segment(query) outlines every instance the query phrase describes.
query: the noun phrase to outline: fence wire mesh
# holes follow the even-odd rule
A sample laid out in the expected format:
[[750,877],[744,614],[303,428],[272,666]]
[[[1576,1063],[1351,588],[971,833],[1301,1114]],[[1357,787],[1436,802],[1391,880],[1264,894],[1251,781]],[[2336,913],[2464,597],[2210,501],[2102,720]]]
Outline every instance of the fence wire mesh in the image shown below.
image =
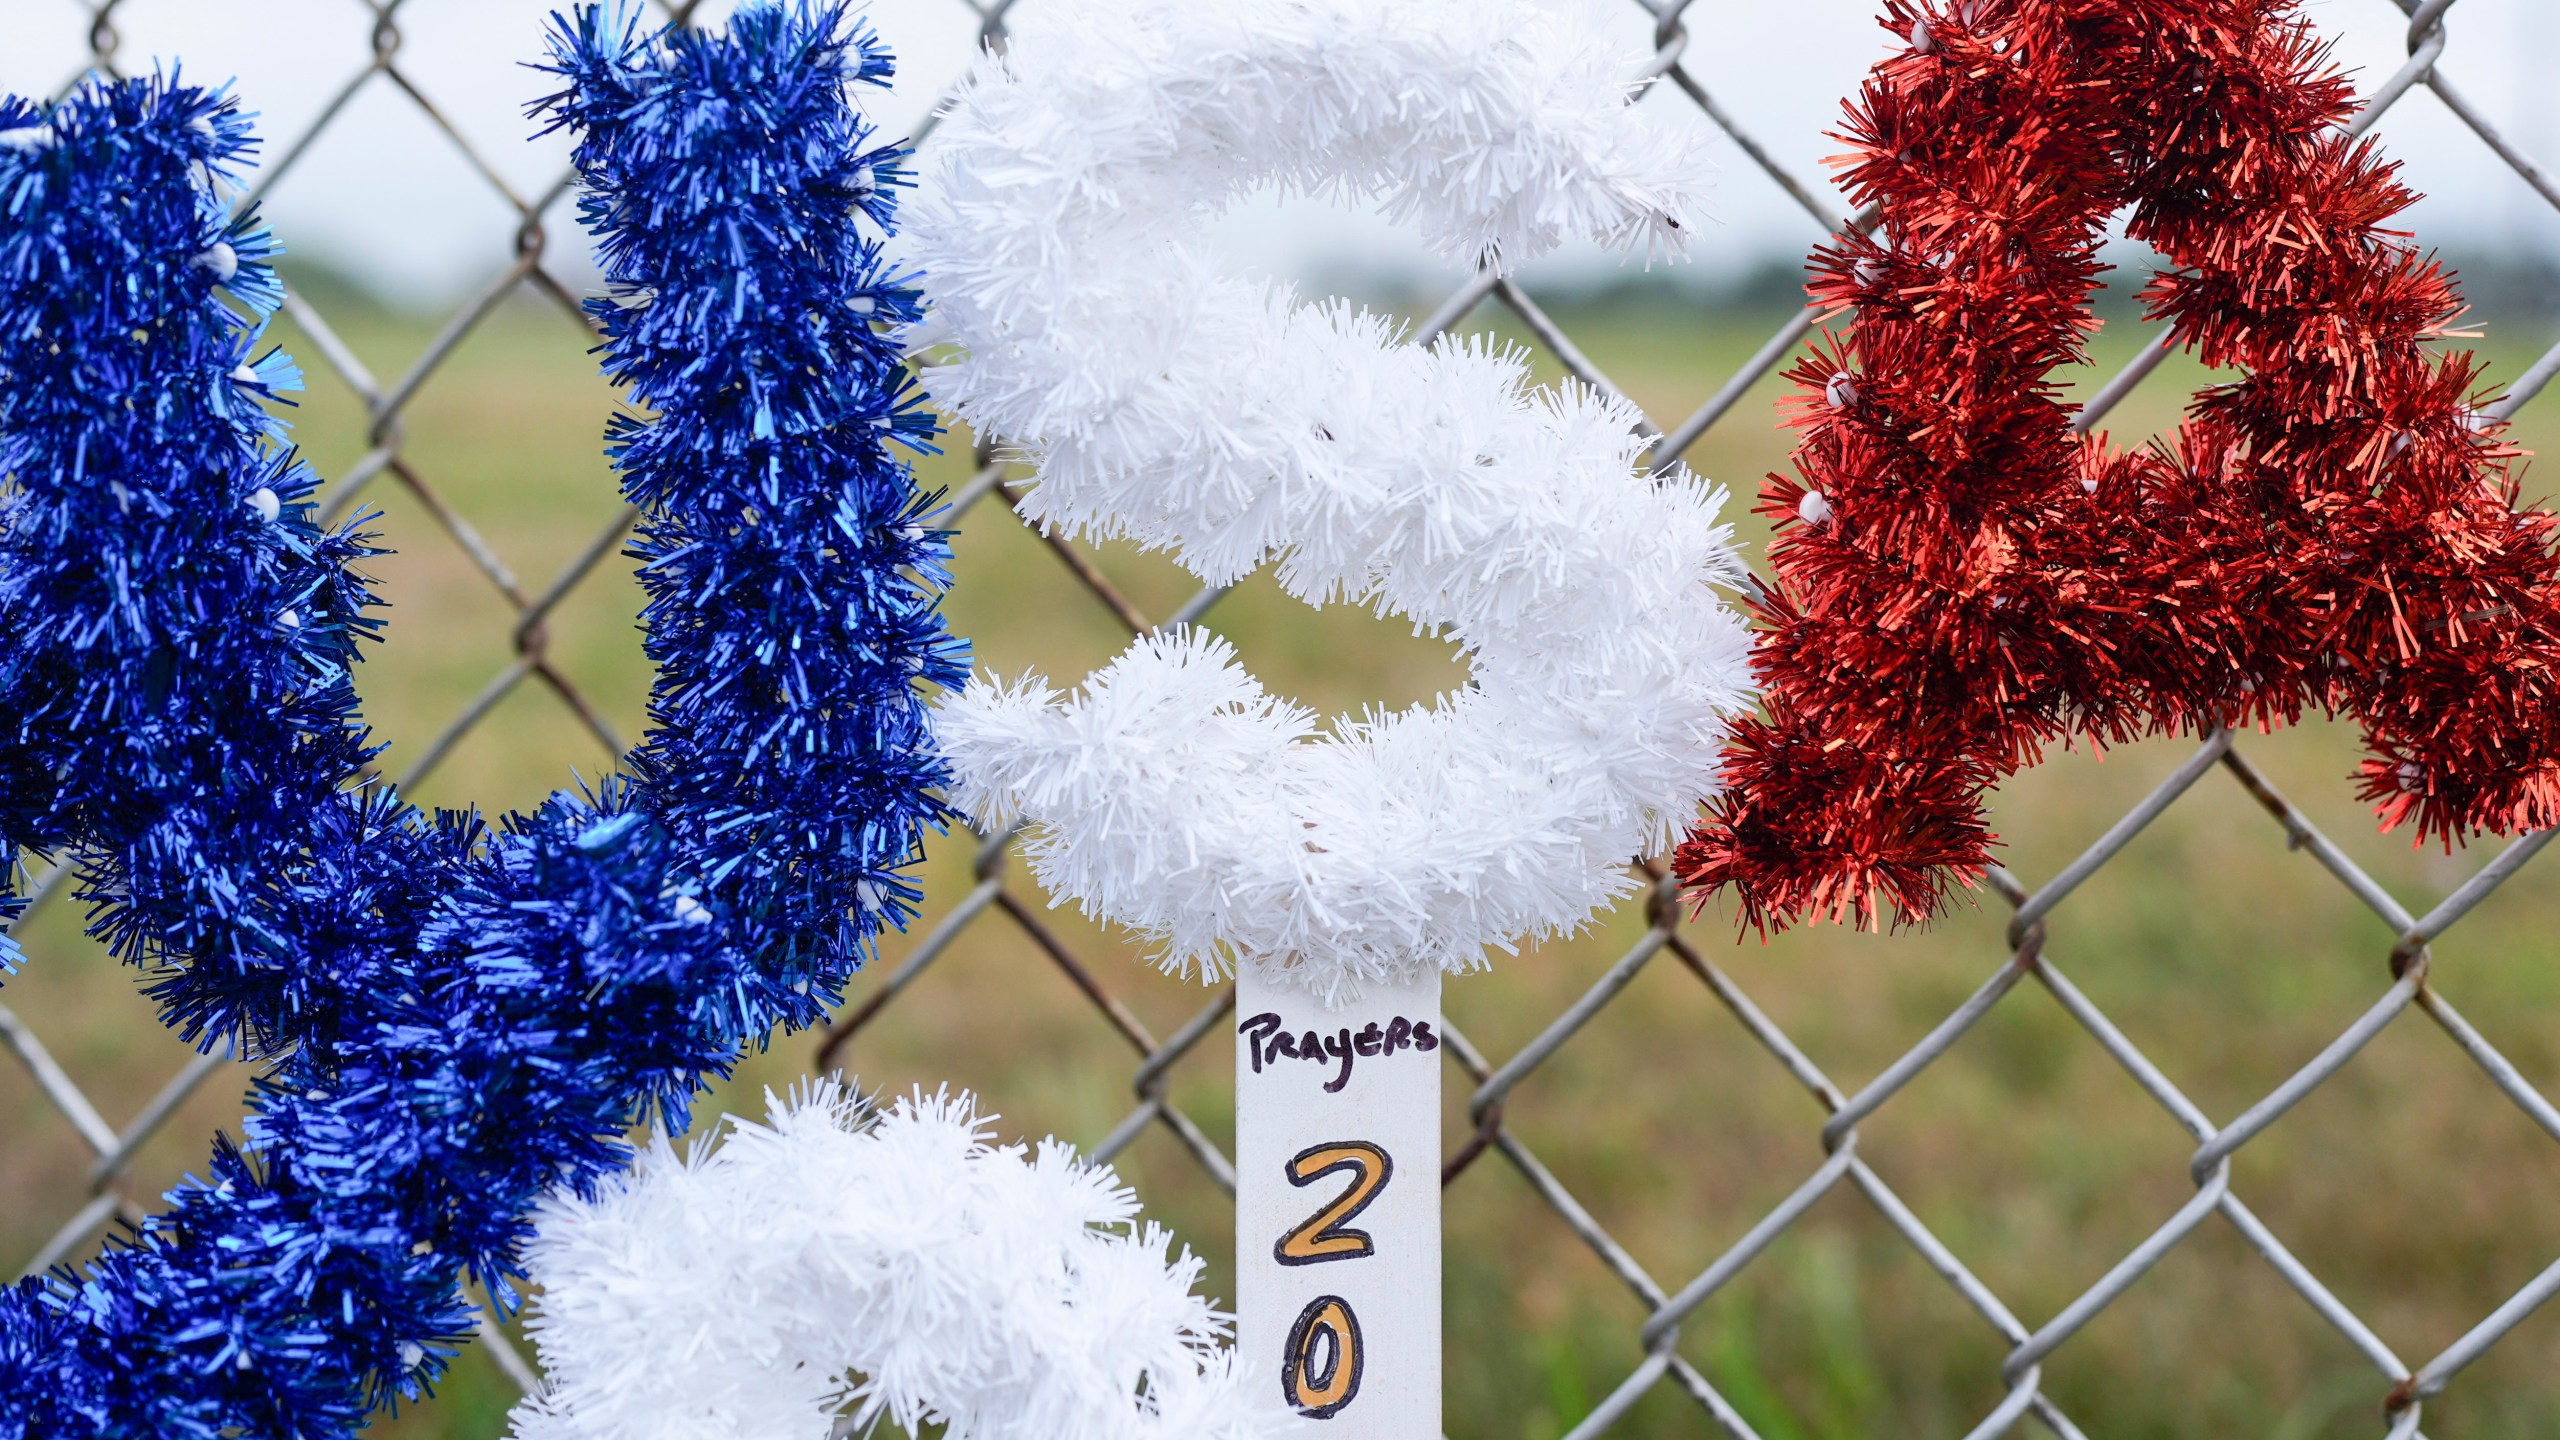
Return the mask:
[[[1481,1175],[1496,1156],[1636,1300],[1641,1359],[1606,1395],[1563,1418],[1572,1440],[1605,1434],[1660,1388],[1685,1396],[1716,1433],[1756,1438],[1754,1425],[1680,1343],[1704,1307],[1830,1195],[1859,1196],[2003,1347],[1995,1403],[1969,1433],[1996,1437],[2029,1419],[2064,1440],[2103,1430],[2102,1417],[2067,1415],[2041,1383],[2048,1361],[2203,1228],[2219,1220],[2371,1368],[2377,1428],[2395,1440],[2420,1434],[2425,1405],[2560,1290],[2557,1259],[2432,1353],[2402,1354],[2308,1266],[2233,1188],[2234,1159],[2395,1024],[2433,1025],[2497,1097],[2560,1142],[2560,1110],[2435,984],[2431,947],[2536,859],[2550,832],[2511,842],[2429,909],[2406,905],[2327,837],[2225,733],[2215,736],[2041,886],[1994,869],[1988,889],[2012,909],[2003,953],[1985,956],[1980,986],[1861,1087],[1836,1083],[1685,929],[1684,909],[1658,860],[1641,862],[1650,884],[1642,936],[1522,1048],[1496,1058],[1451,1025],[1448,1046],[1471,1124],[1445,1159],[1444,1186]],[[2215,778],[2234,783],[2268,818],[2267,840],[2310,855],[2343,893],[2340,903],[2371,910],[2392,932],[2369,1007],[2273,1088],[2219,1122],[2072,981],[2056,954],[2061,905],[2161,816]],[[1889,1106],[2022,989],[2044,991],[2190,1140],[2190,1197],[2066,1304],[2041,1319],[2023,1317],[1906,1201],[1860,1147]],[[1806,1097],[1820,1157],[1779,1204],[1736,1220],[1741,1236],[1710,1257],[1638,1259],[1576,1190],[1506,1120],[1506,1109],[1648,969],[1669,966],[1691,977]],[[551,241],[571,227],[569,175],[533,191],[509,183],[403,61],[403,0],[349,0],[371,15],[369,42],[307,128],[279,137],[248,201],[295,182],[298,163],[360,97],[397,96],[466,162],[517,218],[511,249],[400,374],[377,376],[310,300],[286,301],[321,365],[364,407],[366,450],[329,482],[326,514],[341,519],[387,481],[456,544],[508,613],[507,660],[399,769],[404,788],[424,780],[529,681],[612,754],[624,745],[598,705],[551,659],[548,621],[616,555],[634,513],[616,515],[549,576],[520,577],[416,459],[409,422],[418,393],[498,310],[530,291],[577,328],[588,324]],[[817,1043],[817,1070],[842,1061],[853,1038],[893,1023],[900,1003],[974,927],[1011,926],[1062,973],[1134,1059],[1127,1115],[1088,1149],[1107,1161],[1158,1127],[1217,1185],[1232,1193],[1235,1171],[1209,1130],[1172,1097],[1177,1070],[1224,1071],[1228,990],[1160,1036],[1043,916],[1045,901],[1007,861],[1014,832],[978,836],[961,898],[921,920]],[[83,1254],[116,1219],[138,1220],[150,1201],[130,1180],[137,1152],[228,1057],[220,1052],[183,1059],[155,1096],[119,1124],[106,1117],[28,1021],[0,1002],[0,1040],[90,1153],[86,1198],[18,1268],[31,1274]],[[2560,186],[2474,105],[2445,65],[2455,0],[2390,0],[2407,18],[2406,61],[2374,85],[2350,128],[2361,133],[2423,89],[2555,213]],[[1782,165],[1685,62],[1692,0],[1633,0],[1652,21],[1655,51],[1644,81],[1691,104],[1806,215],[1805,240],[1873,219],[1833,213],[1824,186]],[[1427,340],[1500,310],[1569,373],[1605,392],[1624,393],[1519,283],[1487,273],[1464,282],[1415,328]],[[1652,426],[1648,464],[1676,463],[1798,348],[1818,317],[1799,311],[1675,424]],[[1142,612],[1085,546],[1039,534],[1059,565],[1051,593],[1092,602],[1132,635],[1202,619],[1225,593],[1204,588],[1159,621]],[[950,503],[956,527],[1011,526],[1021,475],[988,439]],[[123,0],[85,6],[88,66],[111,73],[150,67],[122,38]],[[2087,430],[2146,382],[2170,352],[2153,342],[2085,404],[2077,423]],[[2496,413],[2512,417],[2560,374],[2558,346],[2517,379]],[[1013,0],[951,0],[969,11],[985,42],[1002,44]],[[494,1358],[519,1386],[538,1382],[495,1324],[483,1324]],[[39,877],[36,910],[62,903],[67,867]],[[669,19],[691,24],[697,0],[659,2]]]

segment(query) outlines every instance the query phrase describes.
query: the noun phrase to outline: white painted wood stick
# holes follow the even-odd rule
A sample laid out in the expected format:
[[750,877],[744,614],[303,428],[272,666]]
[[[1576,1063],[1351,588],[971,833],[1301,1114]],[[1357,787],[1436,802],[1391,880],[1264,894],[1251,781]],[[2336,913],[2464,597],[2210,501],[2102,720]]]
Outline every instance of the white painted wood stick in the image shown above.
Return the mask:
[[1237,1010],[1238,1136],[1238,1341],[1243,1358],[1278,1387],[1284,1403],[1320,1425],[1325,1440],[1431,1440],[1441,1434],[1440,975],[1399,987],[1374,986],[1360,1002],[1332,1011],[1302,990],[1269,984],[1248,964],[1239,974]]

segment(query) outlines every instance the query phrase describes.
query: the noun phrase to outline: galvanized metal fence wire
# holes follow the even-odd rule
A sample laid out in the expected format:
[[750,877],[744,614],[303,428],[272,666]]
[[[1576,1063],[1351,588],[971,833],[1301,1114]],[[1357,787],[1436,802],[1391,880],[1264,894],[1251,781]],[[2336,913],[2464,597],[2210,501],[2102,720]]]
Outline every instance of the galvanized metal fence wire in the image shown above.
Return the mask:
[[[2085,1433],[2042,1389],[2043,1364],[2207,1224],[2223,1223],[2372,1367],[2385,1435],[2418,1436],[2425,1404],[2560,1289],[2558,1259],[2434,1355],[2398,1354],[2261,1220],[2232,1186],[2233,1158],[2395,1024],[2433,1025],[2506,1103],[2560,1143],[2560,1111],[2435,986],[2429,948],[2538,856],[2550,832],[2513,841],[2430,910],[2406,906],[2327,838],[2223,733],[2214,736],[2091,846],[2040,886],[1994,869],[1989,886],[2015,913],[1978,989],[1861,1088],[1839,1086],[1683,930],[1683,909],[1659,861],[1642,862],[1650,882],[1644,935],[1523,1049],[1497,1059],[1451,1028],[1447,1052],[1468,1087],[1472,1126],[1447,1156],[1443,1184],[1458,1183],[1498,1156],[1635,1297],[1643,1359],[1572,1427],[1572,1440],[1603,1434],[1660,1386],[1686,1396],[1719,1433],[1750,1438],[1752,1424],[1679,1349],[1683,1325],[1833,1191],[1858,1194],[2002,1344],[2001,1398],[1971,1433],[1995,1437],[2029,1419],[2066,1440]],[[2267,815],[2269,838],[2312,856],[2353,904],[2371,910],[2394,932],[2369,1009],[2274,1088],[2224,1121],[2207,1114],[2071,980],[2057,953],[2058,907],[2173,805],[2216,778],[2236,783]],[[1860,1152],[1862,1130],[1998,1007],[2024,988],[2041,989],[2190,1137],[2193,1195],[2056,1314],[2024,1319],[1943,1242]],[[1808,1097],[1822,1159],[1720,1255],[1663,1274],[1641,1262],[1505,1121],[1506,1106],[1650,966],[1688,973]],[[626,509],[551,576],[519,577],[410,455],[410,403],[484,321],[527,290],[556,306],[568,326],[589,323],[549,253],[573,185],[566,173],[536,192],[510,185],[403,64],[402,0],[349,0],[372,14],[370,53],[355,55],[329,101],[259,174],[250,200],[293,181],[300,158],[367,89],[396,91],[462,156],[519,219],[508,253],[402,374],[373,374],[310,302],[287,300],[316,357],[365,406],[367,450],[327,489],[327,515],[339,518],[385,481],[405,492],[462,550],[512,614],[508,660],[396,777],[409,786],[437,768],[501,701],[531,681],[613,753],[624,742],[548,653],[547,619],[617,551],[634,515]],[[1172,1033],[1158,1036],[1041,917],[1042,901],[1007,863],[1016,832],[977,836],[972,888],[946,910],[927,916],[886,973],[826,1032],[816,1058],[825,1069],[854,1037],[881,1024],[972,926],[1011,925],[1058,967],[1132,1055],[1131,1109],[1089,1153],[1107,1160],[1159,1126],[1220,1186],[1233,1191],[1234,1168],[1210,1135],[1170,1097],[1178,1067],[1224,1064],[1224,1045],[1202,1046],[1232,1010],[1232,991],[1220,991]],[[127,1181],[137,1149],[225,1059],[220,1053],[187,1058],[153,1099],[119,1125],[100,1112],[26,1021],[0,1003],[0,1040],[92,1153],[88,1198],[21,1267],[32,1274],[80,1252],[114,1217],[141,1218]],[[2542,200],[2560,212],[2560,184],[2487,120],[2445,65],[2453,0],[2389,0],[2407,16],[2407,61],[2375,87],[2350,128],[2360,133],[2423,88]],[[1652,18],[1655,50],[1645,81],[1691,103],[1804,211],[1807,242],[1874,217],[1835,215],[1683,62],[1691,0],[1633,0]],[[1427,340],[1494,306],[1509,313],[1563,368],[1600,391],[1623,393],[1513,280],[1485,272],[1460,285],[1418,328]],[[1794,351],[1818,319],[1812,308],[1789,317],[1747,361],[1676,423],[1651,428],[1647,464],[1670,467]],[[1133,635],[1201,619],[1225,592],[1204,588],[1160,622],[1142,613],[1077,542],[1042,534],[1059,563],[1056,592],[1087,597]],[[1009,524],[1020,476],[988,442],[950,504],[957,524]],[[2153,343],[2088,401],[2077,424],[2092,427],[2145,381],[2169,352]],[[126,66],[115,0],[89,11],[90,64],[113,73]],[[2503,417],[2534,401],[2560,369],[2557,346],[2522,375],[2497,410]],[[1012,0],[952,0],[973,13],[985,41],[1002,44]],[[482,1327],[502,1366],[523,1386],[536,1378],[492,1326]],[[67,867],[39,879],[37,906],[60,903]],[[669,17],[689,22],[695,1],[659,0]]]

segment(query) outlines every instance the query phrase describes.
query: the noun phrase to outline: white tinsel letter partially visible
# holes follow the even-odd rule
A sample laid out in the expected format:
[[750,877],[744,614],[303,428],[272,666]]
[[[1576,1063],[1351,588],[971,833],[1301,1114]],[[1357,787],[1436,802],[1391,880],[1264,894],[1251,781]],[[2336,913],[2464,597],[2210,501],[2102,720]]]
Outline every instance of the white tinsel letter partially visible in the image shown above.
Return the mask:
[[967,804],[992,821],[1029,818],[1028,860],[1054,895],[1164,941],[1167,967],[1216,976],[1240,958],[1329,999],[1484,964],[1484,950],[1570,930],[1632,888],[1627,861],[1669,842],[1713,788],[1727,720],[1748,702],[1747,634],[1713,587],[1742,579],[1715,492],[1679,470],[1639,475],[1641,415],[1578,384],[1533,390],[1523,356],[1459,340],[1412,347],[1385,320],[1213,274],[1202,234],[1209,215],[1255,188],[1377,197],[1455,260],[1509,265],[1575,237],[1670,247],[1683,239],[1707,165],[1694,144],[1627,103],[1646,56],[1585,5],[1532,0],[1059,0],[1025,16],[1005,52],[982,57],[925,149],[926,184],[910,229],[943,332],[967,352],[927,385],[982,434],[1016,444],[1039,467],[1024,512],[1059,529],[1164,549],[1208,583],[1233,582],[1267,563],[1295,597],[1364,604],[1443,635],[1469,653],[1475,686],[1430,705],[1328,723],[1264,691],[1221,642],[1195,631],[1142,640],[1070,697],[1039,679],[976,682],[943,706],[937,730]]
[[768,1125],[736,1124],[723,1143],[679,1156],[662,1136],[631,1172],[588,1201],[563,1193],[546,1200],[528,1269],[543,1293],[531,1325],[549,1378],[513,1415],[515,1440],[826,1440],[840,1419],[946,1425],[947,1440],[1256,1440],[1296,1433],[1294,1416],[1250,1399],[1221,1340],[1229,1321],[1191,1291],[1201,1265],[1188,1251],[1170,1257],[1166,1231],[1136,1222],[1137,1203],[1108,1168],[1082,1164],[1064,1145],[992,1146],[968,1096],[913,1096],[874,1116],[838,1086],[819,1084],[773,1106]]

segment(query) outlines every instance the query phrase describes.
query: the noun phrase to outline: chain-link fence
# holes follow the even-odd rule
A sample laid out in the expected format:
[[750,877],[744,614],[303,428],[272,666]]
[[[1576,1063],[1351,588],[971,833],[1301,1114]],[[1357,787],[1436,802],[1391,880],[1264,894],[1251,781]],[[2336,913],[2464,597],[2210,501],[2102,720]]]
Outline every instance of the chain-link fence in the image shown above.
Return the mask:
[[[1833,1194],[1858,1196],[2005,1350],[1974,1435],[1998,1435],[2030,1416],[2059,1437],[2105,1432],[2104,1416],[2068,1414],[2040,1383],[2048,1362],[2198,1232],[2224,1225],[2371,1369],[2357,1433],[2418,1434],[2423,1407],[2560,1289],[2554,1262],[2431,1353],[2395,1351],[2233,1189],[2234,1159],[2412,1011],[2441,1032],[2484,1082],[2463,1104],[2505,1103],[2560,1142],[2560,1109],[2433,984],[2431,947],[2535,859],[2548,834],[2508,844],[2430,908],[2405,904],[2285,798],[2227,734],[2213,737],[2086,849],[2039,887],[1994,870],[1989,886],[2012,909],[2004,953],[1982,956],[1983,980],[1951,1013],[1909,1027],[1919,1038],[1864,1085],[1837,1084],[1712,956],[1725,942],[1694,938],[1657,862],[1642,935],[1529,1042],[1506,1056],[1486,1053],[1453,1024],[1447,1033],[1472,1127],[1449,1150],[1443,1183],[1454,1186],[1505,1165],[1636,1301],[1637,1359],[1613,1388],[1557,1417],[1575,1438],[1603,1433],[1663,1390],[1685,1396],[1718,1432],[1747,1437],[1755,1425],[1681,1342],[1708,1304]],[[2170,808],[2218,779],[2233,781],[2268,817],[2265,841],[2308,853],[2337,884],[2340,904],[2369,908],[2393,932],[2369,1007],[2270,1090],[2218,1122],[2071,980],[2056,955],[2069,947],[2058,908]],[[1885,1110],[2021,990],[2043,990],[2186,1136],[2192,1195],[2053,1314],[2021,1316],[1901,1194],[1860,1143]],[[1643,1264],[1598,1216],[1601,1185],[1549,1168],[1505,1112],[1648,968],[1689,975],[1806,1097],[1819,1155],[1780,1202],[1728,1220],[1739,1235],[1713,1256]],[[398,375],[376,375],[309,299],[286,302],[308,345],[302,357],[361,402],[366,444],[360,459],[330,477],[327,515],[342,518],[387,484],[450,538],[506,608],[508,660],[398,769],[404,787],[422,781],[529,681],[613,754],[623,743],[601,708],[552,659],[549,621],[615,557],[632,515],[604,524],[551,575],[519,576],[414,455],[412,401],[491,317],[529,292],[558,309],[565,327],[587,324],[550,243],[567,226],[568,175],[534,191],[509,184],[403,63],[401,0],[350,0],[371,13],[370,45],[305,130],[278,137],[251,199],[295,180],[298,162],[355,101],[395,96],[456,150],[517,218],[512,251]],[[1161,1035],[1115,992],[1119,971],[1089,961],[1043,915],[1044,901],[1007,862],[1008,834],[975,838],[967,885],[890,951],[819,1045],[817,1069],[839,1062],[854,1037],[881,1033],[964,937],[982,927],[1011,927],[1060,970],[1134,1060],[1126,1117],[1088,1148],[1107,1160],[1160,1126],[1212,1181],[1231,1192],[1235,1175],[1213,1132],[1173,1097],[1177,1076],[1226,1072],[1226,992]],[[194,1056],[121,1124],[107,1117],[17,1012],[0,1003],[0,1036],[49,1105],[94,1155],[81,1202],[19,1267],[30,1273],[84,1254],[118,1215],[136,1219],[151,1201],[129,1182],[136,1152],[223,1063],[222,1055]],[[2408,16],[2406,63],[2371,88],[2358,131],[2425,89],[2541,201],[2560,211],[2560,186],[2488,122],[2446,70],[2449,0],[2393,0]],[[1856,218],[1826,210],[1827,189],[1785,168],[1684,61],[1692,5],[1659,0],[1648,84],[1694,106],[1805,213],[1807,243]],[[1427,338],[1501,311],[1561,368],[1605,392],[1619,389],[1519,283],[1487,274],[1465,282],[1416,327]],[[1673,424],[1654,432],[1650,463],[1668,467],[1716,427],[1767,422],[1739,402],[1800,346],[1817,316],[1798,312]],[[1204,589],[1158,620],[1144,613],[1087,547],[1040,535],[1058,565],[1045,593],[1093,603],[1131,634],[1201,619],[1224,595]],[[957,526],[1009,526],[1020,475],[982,444],[974,474],[951,498]],[[107,71],[149,64],[124,46],[119,0],[87,11],[88,59]],[[2089,399],[2079,424],[2092,426],[2143,385],[2168,354],[2154,343]],[[2512,416],[2560,372],[2556,347],[2516,380],[2499,412]],[[952,0],[973,10],[986,40],[1001,43],[1011,0]],[[520,1385],[535,1377],[494,1326],[485,1327],[493,1355]],[[37,906],[61,905],[66,871],[41,876]],[[2012,840],[2019,857],[2036,855],[2033,835]]]

